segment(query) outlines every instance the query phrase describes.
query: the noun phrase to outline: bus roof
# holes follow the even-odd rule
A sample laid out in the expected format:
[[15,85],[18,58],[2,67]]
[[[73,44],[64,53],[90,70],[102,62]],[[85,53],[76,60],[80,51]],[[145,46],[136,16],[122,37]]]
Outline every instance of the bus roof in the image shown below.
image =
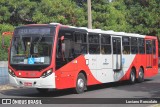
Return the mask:
[[120,32],[116,32],[112,30],[108,30],[96,29],[89,29],[86,27],[78,27],[66,25],[63,25],[59,23],[52,23],[48,24],[29,24],[24,26],[35,26],[40,25],[44,26],[45,25],[49,25],[60,26],[70,28],[82,30],[85,30],[87,32],[93,33],[106,34],[119,36],[123,36],[136,37],[144,38],[146,35],[144,35],[133,33]]
[[78,27],[66,25],[63,25],[59,23],[49,23],[52,25],[58,25],[70,28],[73,28],[82,30],[86,30],[87,32],[94,33],[107,34],[120,36],[124,35],[123,36],[138,37],[144,38],[145,36],[146,35],[135,34],[137,33],[132,33],[120,32],[116,32],[112,30],[108,30],[96,29],[89,29],[86,27]]

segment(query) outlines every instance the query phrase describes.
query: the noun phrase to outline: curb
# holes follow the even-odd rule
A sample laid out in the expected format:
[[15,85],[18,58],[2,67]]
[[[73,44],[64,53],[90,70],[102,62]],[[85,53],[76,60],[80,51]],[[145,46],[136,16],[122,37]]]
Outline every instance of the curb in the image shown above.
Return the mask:
[[4,85],[0,85],[0,91],[8,90],[15,89],[17,88],[15,87],[14,87],[8,84]]
[[146,107],[160,107],[160,104],[157,104],[148,106]]

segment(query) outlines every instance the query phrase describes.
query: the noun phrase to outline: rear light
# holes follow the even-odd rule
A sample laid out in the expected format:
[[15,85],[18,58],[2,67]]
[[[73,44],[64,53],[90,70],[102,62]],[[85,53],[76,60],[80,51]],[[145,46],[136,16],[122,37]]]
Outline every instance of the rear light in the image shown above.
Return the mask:
[[52,72],[52,69],[49,70],[43,73],[41,77],[44,78],[52,74],[53,70]]
[[14,72],[10,69],[8,69],[8,73],[12,76],[15,77],[16,76]]

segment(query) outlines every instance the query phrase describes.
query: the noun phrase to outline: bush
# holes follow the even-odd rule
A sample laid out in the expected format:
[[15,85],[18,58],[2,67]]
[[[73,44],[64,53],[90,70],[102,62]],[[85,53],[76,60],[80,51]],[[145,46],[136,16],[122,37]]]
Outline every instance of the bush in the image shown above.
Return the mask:
[[[2,33],[6,31],[13,31],[14,27],[12,25],[6,24],[0,24],[0,44],[1,42],[0,47],[0,61],[4,61],[8,60],[8,49],[7,48],[3,48],[2,45]],[[10,43],[11,36],[8,36],[4,38],[4,44],[9,47]]]

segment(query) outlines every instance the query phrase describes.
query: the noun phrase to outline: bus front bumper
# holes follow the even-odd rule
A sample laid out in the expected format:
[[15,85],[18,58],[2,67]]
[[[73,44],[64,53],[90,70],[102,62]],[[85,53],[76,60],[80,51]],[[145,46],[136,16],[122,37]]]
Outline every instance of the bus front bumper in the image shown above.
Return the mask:
[[24,87],[39,88],[56,88],[55,83],[55,73],[52,73],[52,74],[44,78],[39,77],[41,78],[24,78],[14,77],[10,75],[9,76],[9,80],[11,85],[18,87]]

